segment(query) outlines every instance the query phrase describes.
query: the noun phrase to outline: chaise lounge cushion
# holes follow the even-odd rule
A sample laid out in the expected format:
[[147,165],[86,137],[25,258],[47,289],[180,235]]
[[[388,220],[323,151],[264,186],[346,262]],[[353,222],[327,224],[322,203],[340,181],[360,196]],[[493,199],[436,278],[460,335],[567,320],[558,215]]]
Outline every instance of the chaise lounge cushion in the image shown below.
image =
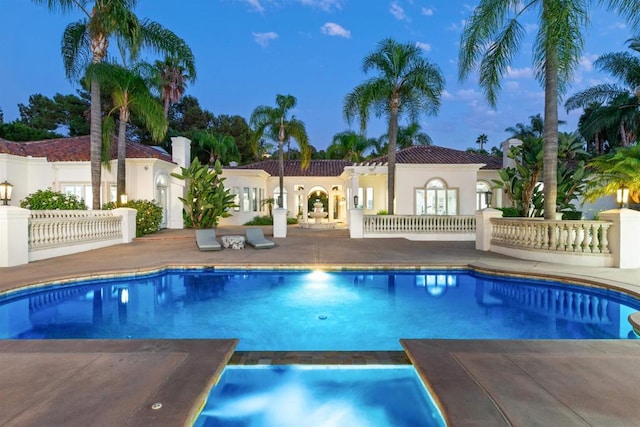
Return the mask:
[[196,229],[196,241],[198,248],[202,251],[215,251],[223,249],[220,243],[216,240],[215,229]]
[[250,245],[256,249],[263,249],[272,248],[276,245],[274,242],[265,238],[262,228],[246,228],[246,243]]

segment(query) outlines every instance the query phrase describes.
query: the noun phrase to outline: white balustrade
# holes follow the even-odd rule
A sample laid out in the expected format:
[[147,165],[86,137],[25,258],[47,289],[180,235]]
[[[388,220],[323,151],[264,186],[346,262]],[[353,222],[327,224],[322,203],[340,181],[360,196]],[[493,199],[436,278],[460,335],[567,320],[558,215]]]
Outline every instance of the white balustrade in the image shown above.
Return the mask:
[[607,232],[612,223],[604,221],[571,221],[513,218],[491,218],[492,234],[491,244],[529,250],[539,250],[563,252],[601,254],[609,254],[610,250],[607,238]]
[[476,229],[476,220],[475,216],[433,216],[393,215],[365,215],[363,219],[364,233],[473,233]]
[[89,211],[83,210],[73,211],[49,210],[47,211],[31,211],[28,228],[28,245],[30,251],[54,247],[74,245],[74,244],[122,238],[122,216],[115,215],[110,211]]

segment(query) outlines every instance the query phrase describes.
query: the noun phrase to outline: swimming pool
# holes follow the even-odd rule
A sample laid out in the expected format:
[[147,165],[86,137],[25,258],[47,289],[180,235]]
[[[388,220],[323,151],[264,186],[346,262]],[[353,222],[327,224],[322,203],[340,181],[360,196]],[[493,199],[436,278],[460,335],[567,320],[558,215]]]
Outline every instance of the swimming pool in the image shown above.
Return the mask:
[[152,274],[86,281],[5,295],[0,302],[0,338],[26,339],[79,338],[117,339],[122,338],[239,338],[238,350],[290,350],[309,351],[332,350],[400,350],[399,338],[512,339],[561,339],[626,338],[631,336],[631,327],[627,320],[629,314],[640,309],[639,301],[620,293],[539,280],[527,280],[481,274],[470,271],[340,271],[330,272],[270,270],[266,271],[197,269],[193,270],[168,270]]
[[236,426],[266,426],[289,427],[304,425],[323,427],[363,426],[372,427],[419,427],[444,427],[445,423],[442,415],[413,368],[409,366],[315,366],[290,365],[286,366],[228,366],[223,373],[218,384],[211,390],[207,403],[193,427]]

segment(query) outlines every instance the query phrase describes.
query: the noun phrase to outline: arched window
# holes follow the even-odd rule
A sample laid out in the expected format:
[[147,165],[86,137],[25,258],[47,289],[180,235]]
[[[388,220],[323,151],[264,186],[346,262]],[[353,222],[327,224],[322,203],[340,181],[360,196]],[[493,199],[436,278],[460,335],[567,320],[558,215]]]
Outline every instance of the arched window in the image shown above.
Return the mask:
[[424,188],[419,188],[415,190],[415,215],[457,215],[458,197],[458,189],[449,189],[443,180],[435,178],[427,182]]
[[490,186],[487,182],[483,181],[478,181],[476,185],[477,185],[476,194],[476,210],[481,210],[490,207],[491,203],[491,195],[492,195]]

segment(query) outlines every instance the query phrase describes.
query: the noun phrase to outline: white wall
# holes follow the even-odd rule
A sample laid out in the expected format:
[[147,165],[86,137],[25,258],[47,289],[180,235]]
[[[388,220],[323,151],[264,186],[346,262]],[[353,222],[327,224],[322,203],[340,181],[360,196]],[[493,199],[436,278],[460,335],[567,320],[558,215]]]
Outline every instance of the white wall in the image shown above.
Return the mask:
[[476,183],[479,169],[482,165],[425,165],[401,164],[396,166],[396,215],[414,215],[414,192],[416,188],[424,188],[428,181],[437,178],[443,180],[447,185],[449,189],[458,189],[458,215],[474,215],[476,208]]

